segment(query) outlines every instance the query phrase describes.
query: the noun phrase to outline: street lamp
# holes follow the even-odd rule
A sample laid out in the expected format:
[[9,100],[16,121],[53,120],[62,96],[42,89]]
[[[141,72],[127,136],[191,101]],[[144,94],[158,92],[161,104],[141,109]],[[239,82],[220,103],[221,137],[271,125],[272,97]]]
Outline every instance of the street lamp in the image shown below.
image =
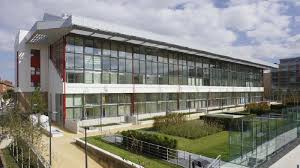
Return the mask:
[[[85,167],[88,168],[88,162],[87,158],[88,160],[87,155],[87,126],[82,126],[84,129],[85,134],[84,132],[85,136]],[[82,121],[87,119],[87,117],[86,116],[82,116]]]
[[56,114],[59,112],[53,112],[50,110],[49,112],[48,110],[48,115],[49,129],[49,133],[50,137],[49,138],[49,163],[51,167],[52,163],[52,114]]

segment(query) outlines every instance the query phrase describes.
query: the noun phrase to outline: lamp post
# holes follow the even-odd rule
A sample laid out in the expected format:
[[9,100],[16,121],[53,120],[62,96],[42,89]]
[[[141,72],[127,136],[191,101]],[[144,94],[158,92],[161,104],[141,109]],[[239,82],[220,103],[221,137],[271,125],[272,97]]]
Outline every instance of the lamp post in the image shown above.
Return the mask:
[[49,129],[49,136],[50,134],[49,141],[49,161],[50,167],[52,164],[52,133],[51,124],[52,120],[51,117],[52,119],[51,115],[51,111],[49,111],[48,114]]
[[50,134],[49,141],[49,163],[51,167],[52,164],[52,114],[55,114],[56,116],[57,112],[52,112],[51,109],[48,113],[49,130],[49,136]]
[[[87,126],[81,126],[84,128],[85,140],[85,168],[88,168],[88,164],[87,151]],[[87,117],[86,116],[82,116],[82,121],[87,119]]]

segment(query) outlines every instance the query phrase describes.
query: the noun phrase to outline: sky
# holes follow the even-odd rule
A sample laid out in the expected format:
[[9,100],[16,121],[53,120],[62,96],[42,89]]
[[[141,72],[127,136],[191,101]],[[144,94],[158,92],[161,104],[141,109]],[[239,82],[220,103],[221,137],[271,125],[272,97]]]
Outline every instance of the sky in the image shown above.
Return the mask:
[[273,63],[278,61],[281,58],[300,56],[300,0],[162,0],[115,0],[111,1],[107,0],[13,0],[1,0],[0,5],[0,78],[14,81],[15,58],[14,47],[14,39],[17,32],[21,29],[29,30],[35,22],[42,19],[44,13],[59,15],[64,13],[93,18],[94,19],[102,20],[116,24],[123,25],[189,41],[198,45],[200,49],[222,54],[229,55],[245,59],[250,59],[255,58]]

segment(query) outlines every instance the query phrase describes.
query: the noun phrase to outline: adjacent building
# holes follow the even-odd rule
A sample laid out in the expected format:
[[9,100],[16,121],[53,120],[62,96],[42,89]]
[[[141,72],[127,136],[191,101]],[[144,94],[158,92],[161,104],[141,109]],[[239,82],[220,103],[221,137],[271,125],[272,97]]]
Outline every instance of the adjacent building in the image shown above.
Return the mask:
[[40,88],[48,104],[48,110],[52,112],[52,117],[56,122],[68,127],[74,123],[83,122],[89,125],[124,122],[160,115],[164,115],[169,112],[185,112],[206,111],[211,109],[236,106],[251,102],[257,102],[262,100],[263,92],[263,69],[276,68],[276,65],[248,60],[202,51],[196,44],[192,44],[186,41],[135,29],[72,15],[65,15],[61,17],[45,14],[42,21],[37,21],[29,31],[20,30],[16,37],[15,43],[16,65],[16,90],[19,94],[19,103],[25,111],[30,109],[28,98],[36,87]]
[[280,59],[279,67],[278,69],[274,69],[271,71],[272,75],[272,91],[273,95],[277,97],[277,99],[281,99],[282,95],[300,95],[300,57],[294,57],[292,58]]
[[4,94],[7,90],[13,89],[13,83],[11,81],[5,80],[1,80],[0,78],[0,95]]

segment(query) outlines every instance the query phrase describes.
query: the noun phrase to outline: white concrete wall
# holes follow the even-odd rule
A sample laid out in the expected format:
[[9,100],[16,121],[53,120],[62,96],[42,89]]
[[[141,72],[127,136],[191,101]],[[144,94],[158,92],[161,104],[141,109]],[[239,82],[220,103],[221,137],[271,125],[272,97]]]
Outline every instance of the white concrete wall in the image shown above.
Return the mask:
[[264,88],[262,87],[238,87],[216,86],[197,86],[175,85],[154,85],[134,84],[136,85],[130,84],[87,84],[79,83],[81,84],[75,83],[66,83],[66,93],[70,94],[93,93],[133,93],[133,91],[136,93],[166,93],[175,92],[173,93],[180,92],[234,92],[263,92]]
[[49,107],[48,105],[49,110],[53,112],[58,115],[58,111],[56,111],[56,94],[62,94],[63,92],[63,83],[61,78],[51,60],[49,60],[49,79],[47,80],[48,84],[49,91],[48,94],[48,101]]
[[[45,92],[48,91],[48,62],[49,60],[48,47],[47,45],[37,44],[27,44],[24,38],[28,32],[29,31],[19,31],[16,38],[15,45],[15,54],[16,56],[18,51],[18,54],[19,62],[15,64],[19,64],[19,70],[20,71],[16,72],[16,77],[18,72],[19,76],[19,87],[15,89],[18,92],[32,92],[34,89],[34,87],[31,87],[31,49],[35,49],[40,50],[40,64],[41,66],[40,73],[41,91]],[[17,67],[14,68],[17,70]]]

